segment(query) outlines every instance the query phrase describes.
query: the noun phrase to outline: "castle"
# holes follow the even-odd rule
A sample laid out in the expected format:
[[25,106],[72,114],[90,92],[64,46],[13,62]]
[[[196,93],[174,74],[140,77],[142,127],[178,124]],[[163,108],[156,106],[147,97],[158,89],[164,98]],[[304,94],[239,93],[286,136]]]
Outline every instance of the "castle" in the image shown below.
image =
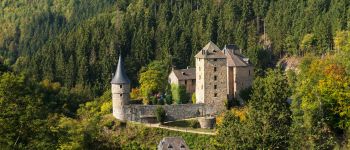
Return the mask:
[[[233,100],[233,98],[239,99],[239,92],[242,90],[252,85],[254,68],[249,62],[249,59],[244,57],[236,46],[232,45],[227,45],[221,50],[211,41],[195,55],[196,61],[195,60],[196,67],[178,70],[173,69],[169,76],[169,83],[173,84],[184,85],[188,93],[195,93],[196,97],[196,104],[163,105],[159,105],[166,111],[167,116],[167,120],[174,120],[190,118],[211,114],[215,114],[224,110],[225,108],[225,100]],[[122,121],[128,121],[148,122],[155,119],[154,111],[159,106],[153,105],[129,105],[130,97],[130,81],[125,73],[122,57],[119,58],[117,70],[111,82],[112,86],[113,116]]]
[[181,69],[177,70],[173,69],[169,76],[169,84],[176,84],[185,86],[187,93],[195,93],[197,103],[205,103],[216,107],[221,110],[224,105],[223,103],[225,99],[232,100],[235,98],[239,99],[239,93],[240,91],[249,87],[252,85],[254,68],[250,63],[248,58],[246,58],[241,54],[241,50],[234,45],[226,45],[221,51],[211,40],[202,50],[195,55],[196,61],[196,67],[194,68]]

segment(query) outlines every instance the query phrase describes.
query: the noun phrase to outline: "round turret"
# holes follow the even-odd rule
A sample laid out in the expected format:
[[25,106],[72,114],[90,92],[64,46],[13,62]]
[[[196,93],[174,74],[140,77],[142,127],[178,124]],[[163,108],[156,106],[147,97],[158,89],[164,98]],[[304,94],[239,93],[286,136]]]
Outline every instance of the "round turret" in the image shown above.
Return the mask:
[[115,116],[118,120],[122,121],[126,121],[125,111],[124,106],[127,105],[128,105],[130,98],[130,81],[126,75],[124,69],[123,61],[120,55],[119,59],[116,73],[111,82],[112,88],[112,94],[113,112],[113,116]]

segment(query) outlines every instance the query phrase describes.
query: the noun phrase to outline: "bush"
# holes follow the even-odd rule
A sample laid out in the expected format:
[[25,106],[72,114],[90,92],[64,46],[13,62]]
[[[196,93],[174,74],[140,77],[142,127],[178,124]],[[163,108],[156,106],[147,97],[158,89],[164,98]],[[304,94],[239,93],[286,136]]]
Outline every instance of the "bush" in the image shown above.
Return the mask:
[[192,103],[195,104],[196,104],[196,93],[193,93],[192,96]]
[[239,95],[245,103],[248,102],[248,101],[250,98],[252,91],[252,87],[247,87],[249,88],[246,88],[240,91]]
[[150,105],[151,104],[150,97],[144,97],[142,100],[143,104],[146,105]]
[[200,126],[199,122],[197,121],[199,120],[189,120],[189,126],[193,128],[199,128]]
[[158,100],[157,99],[155,96],[151,96],[150,98],[152,106],[153,105],[157,105]]
[[165,97],[165,100],[166,104],[171,105],[173,103],[172,96],[169,94],[168,93]]
[[133,99],[140,99],[138,98],[142,97],[140,90],[137,88],[132,88],[130,95],[130,98]]
[[162,124],[163,124],[166,118],[166,113],[164,109],[160,106],[158,106],[155,113],[156,113],[156,115],[157,121],[161,123]]
[[158,101],[158,105],[164,105],[165,101],[164,103],[164,98],[160,98]]
[[225,106],[227,110],[230,110],[233,106],[237,106],[235,104],[235,102],[237,102],[239,101],[235,99],[231,100],[226,99],[224,102],[224,106]]
[[186,87],[182,85],[171,84],[173,85],[171,85],[171,89],[173,100],[174,100],[176,104],[184,104],[189,102],[189,97],[187,93],[186,92]]

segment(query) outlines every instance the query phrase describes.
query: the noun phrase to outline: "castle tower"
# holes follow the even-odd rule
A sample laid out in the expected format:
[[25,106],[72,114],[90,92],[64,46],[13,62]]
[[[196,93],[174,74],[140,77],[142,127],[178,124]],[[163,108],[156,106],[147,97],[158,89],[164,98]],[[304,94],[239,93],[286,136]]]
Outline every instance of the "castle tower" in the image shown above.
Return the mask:
[[113,112],[113,116],[122,121],[126,121],[126,119],[124,109],[124,105],[128,105],[130,98],[130,81],[127,76],[125,72],[124,67],[123,61],[121,56],[119,56],[119,59],[117,69],[115,75],[112,80],[111,82],[112,90],[112,94]]
[[224,53],[212,42],[210,41],[200,52],[195,55],[196,61],[196,103],[204,103],[208,106],[213,108],[212,112],[217,112],[221,111],[225,109],[224,103],[227,98],[227,76],[226,57]]

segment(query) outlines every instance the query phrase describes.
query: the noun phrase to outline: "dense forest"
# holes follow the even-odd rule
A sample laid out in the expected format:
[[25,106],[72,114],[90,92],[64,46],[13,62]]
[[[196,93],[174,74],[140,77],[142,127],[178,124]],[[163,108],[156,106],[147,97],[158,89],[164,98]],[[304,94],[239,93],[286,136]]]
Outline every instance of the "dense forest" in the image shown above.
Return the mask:
[[[109,116],[111,108],[110,82],[112,75],[116,68],[118,56],[123,54],[126,64],[125,68],[134,88],[144,92],[145,82],[153,81],[148,77],[152,74],[161,79],[151,91],[166,89],[166,77],[171,67],[183,68],[194,65],[194,56],[207,42],[212,41],[222,48],[226,44],[236,44],[250,60],[254,64],[257,77],[244,107],[234,108],[219,116],[218,135],[214,137],[189,134],[182,135],[193,149],[226,149],[230,148],[243,149],[270,148],[315,149],[346,148],[349,144],[350,66],[350,2],[345,0],[165,0],[3,0],[0,3],[0,132],[0,147],[8,149],[147,149],[148,143],[143,143],[148,137],[153,137],[156,142],[161,139],[160,135],[175,135],[180,133],[149,129],[133,126],[123,127]],[[276,65],[279,60],[286,57],[296,57],[300,59],[299,67],[295,70],[281,71]],[[292,103],[287,103],[287,99],[292,99]],[[113,135],[108,131],[116,131]]]

